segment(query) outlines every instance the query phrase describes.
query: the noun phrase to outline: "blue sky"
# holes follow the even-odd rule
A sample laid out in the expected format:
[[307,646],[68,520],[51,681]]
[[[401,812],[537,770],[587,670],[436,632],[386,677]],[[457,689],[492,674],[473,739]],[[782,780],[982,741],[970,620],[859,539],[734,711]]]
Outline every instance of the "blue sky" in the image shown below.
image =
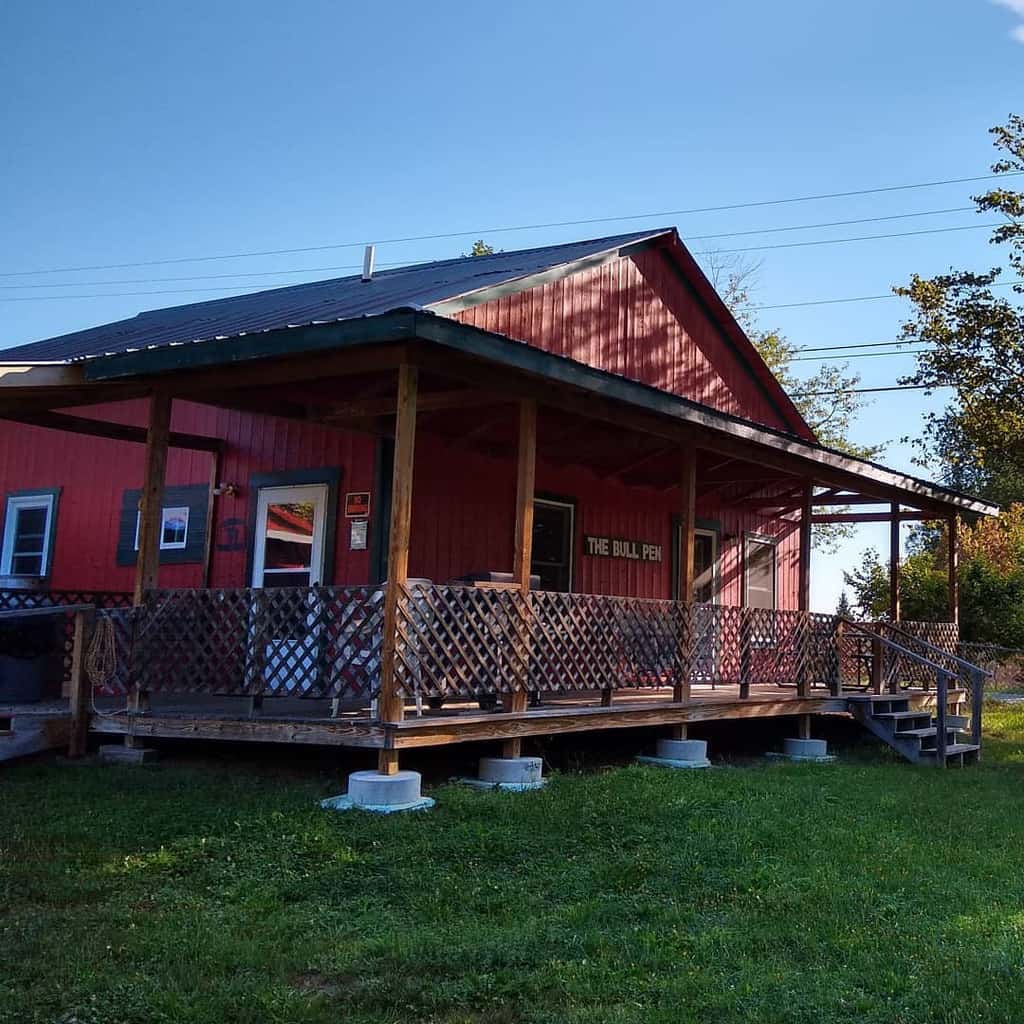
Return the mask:
[[[819,2],[617,3],[418,4],[270,3],[78,4],[11,0],[0,8],[2,162],[0,166],[0,272],[146,261],[466,230],[465,238],[380,246],[379,264],[458,256],[478,234],[508,249],[675,222],[695,252],[981,223],[973,212],[709,241],[694,236],[960,208],[980,186],[958,185],[734,211],[500,234],[489,227],[666,211],[985,174],[993,155],[986,130],[1020,108],[1024,82],[1024,0],[916,0],[827,5]],[[300,255],[0,278],[0,348],[258,283],[268,285],[345,273],[314,269],[359,263],[359,247]],[[912,273],[993,264],[985,229],[749,253],[762,263],[755,300],[765,305],[885,293]],[[797,345],[843,344],[893,339],[905,309],[899,299],[764,310],[764,325],[780,328]],[[908,469],[910,451],[896,439],[916,432],[930,399],[906,391],[876,398],[856,422],[856,440],[889,443],[884,461]],[[816,555],[814,605],[829,610],[837,599],[842,569],[884,534],[866,526],[837,556]],[[912,363],[906,356],[856,360],[866,386],[890,383]],[[270,275],[187,281],[153,279],[248,272]]]

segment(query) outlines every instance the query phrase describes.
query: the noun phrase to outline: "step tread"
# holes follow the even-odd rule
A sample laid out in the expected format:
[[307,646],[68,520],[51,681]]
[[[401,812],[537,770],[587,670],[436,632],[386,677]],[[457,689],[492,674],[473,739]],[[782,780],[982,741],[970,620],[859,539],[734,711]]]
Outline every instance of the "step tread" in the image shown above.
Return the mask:
[[877,713],[872,716],[876,719],[893,720],[902,720],[916,718],[926,718],[931,719],[932,715],[930,710],[926,709],[918,711],[890,712],[885,712]]
[[[946,747],[946,754],[947,757],[980,750],[980,744],[958,743],[960,744],[951,744]],[[922,756],[937,756],[937,749],[928,749],[921,752]]]

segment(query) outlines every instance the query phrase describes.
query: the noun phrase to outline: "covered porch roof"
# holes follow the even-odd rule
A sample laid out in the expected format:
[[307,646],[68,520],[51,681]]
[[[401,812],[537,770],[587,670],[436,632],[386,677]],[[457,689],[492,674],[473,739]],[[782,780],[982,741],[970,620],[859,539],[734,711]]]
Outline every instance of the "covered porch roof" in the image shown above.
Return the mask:
[[[815,505],[888,503],[913,509],[922,517],[997,515],[998,507],[980,499],[710,407],[509,338],[421,310],[401,309],[347,320],[262,331],[59,362],[0,364],[0,417],[88,433],[111,428],[59,410],[157,393],[213,405],[330,424],[341,428],[388,434],[395,414],[395,370],[405,362],[420,369],[419,412],[423,428],[484,450],[515,450],[515,420],[501,405],[527,397],[536,399],[540,413],[537,454],[544,459],[571,461],[642,486],[678,487],[678,445],[690,445],[699,450],[698,487],[743,489],[742,497],[762,508],[800,508],[803,500],[797,486],[808,481],[825,490],[814,496]],[[174,435],[170,443],[185,447],[205,447],[216,440]],[[145,429],[117,426],[123,440],[144,441]]]

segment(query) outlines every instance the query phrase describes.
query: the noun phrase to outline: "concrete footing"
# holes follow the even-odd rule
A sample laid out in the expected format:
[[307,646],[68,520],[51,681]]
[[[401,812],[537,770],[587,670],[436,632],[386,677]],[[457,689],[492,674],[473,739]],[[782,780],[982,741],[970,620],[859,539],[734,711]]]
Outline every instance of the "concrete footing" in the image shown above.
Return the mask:
[[636,759],[643,763],[664,767],[689,769],[710,767],[711,763],[707,756],[707,741],[690,739],[682,740],[662,739],[657,742],[655,756],[641,756]]
[[821,763],[833,762],[835,757],[828,754],[826,741],[818,739],[786,738],[784,742],[784,749],[782,753],[773,753],[768,756],[795,761],[805,761]]
[[322,800],[320,806],[325,809],[342,811],[356,809],[385,814],[407,811],[427,809],[435,805],[435,800],[421,795],[421,774],[413,771],[401,771],[387,776],[377,771],[368,770],[351,773],[348,780],[348,790],[346,794]]
[[496,789],[515,792],[528,791],[542,788],[546,781],[543,777],[543,762],[541,757],[521,757],[509,758],[486,757],[479,759],[478,778],[461,778],[455,781],[482,789]]
[[106,763],[115,763],[131,765],[139,765],[153,762],[158,759],[159,755],[155,749],[139,747],[128,747],[121,744],[101,745],[98,749],[98,755],[100,760]]

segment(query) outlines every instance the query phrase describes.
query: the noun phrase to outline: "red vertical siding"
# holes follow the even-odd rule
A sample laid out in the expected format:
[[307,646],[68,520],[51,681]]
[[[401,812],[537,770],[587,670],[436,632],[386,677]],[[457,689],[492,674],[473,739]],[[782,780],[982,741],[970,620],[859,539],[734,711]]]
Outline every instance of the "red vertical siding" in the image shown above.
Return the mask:
[[[54,588],[132,589],[133,569],[115,565],[123,490],[142,486],[143,446],[4,422],[0,426],[0,493],[33,488],[61,487],[51,581]],[[338,466],[342,469],[341,490],[372,490],[374,469],[374,441],[368,437],[296,422],[176,401],[171,429],[223,438],[227,445],[221,468],[221,479],[241,487],[237,496],[217,498],[211,582],[214,586],[244,586],[248,548],[249,477],[255,473]],[[168,457],[167,484],[208,483],[210,466],[209,454],[172,449]],[[336,545],[335,580],[363,582],[368,576],[369,553],[349,551],[344,519],[340,518]],[[145,423],[145,403],[127,402],[84,409],[85,414],[112,421],[139,424]],[[161,566],[160,584],[169,587],[199,586],[202,577],[200,564]],[[222,525],[227,518],[240,518],[245,551],[217,550],[227,540]]]
[[484,303],[455,315],[460,321],[522,340],[546,350],[666,390],[723,411],[778,428],[793,429],[734,348],[659,250],[648,250],[529,290]]

